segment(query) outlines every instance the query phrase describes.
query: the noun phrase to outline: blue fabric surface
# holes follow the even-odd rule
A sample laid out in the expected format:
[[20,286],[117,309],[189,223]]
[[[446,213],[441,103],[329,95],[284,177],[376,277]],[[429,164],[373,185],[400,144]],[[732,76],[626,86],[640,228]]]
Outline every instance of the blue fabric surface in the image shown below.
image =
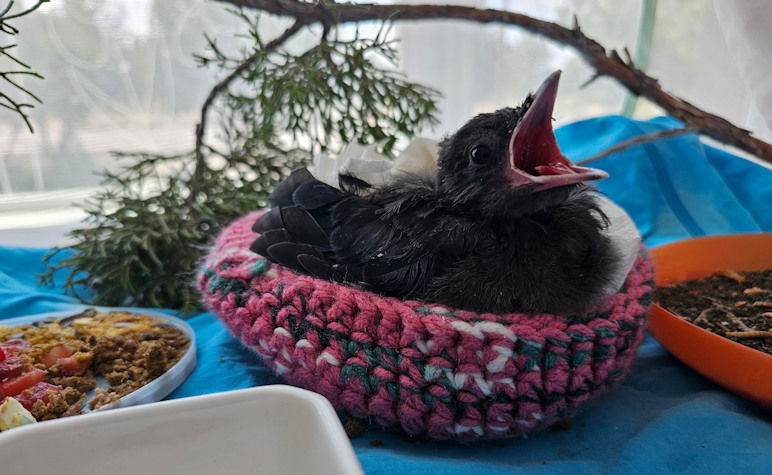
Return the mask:
[[[772,230],[772,213],[769,205],[772,201],[772,170],[763,167],[701,143],[695,135],[691,135],[656,141],[633,147],[589,165],[608,171],[611,177],[598,183],[600,189],[629,213],[641,232],[647,245],[654,246],[675,240],[708,235],[768,231]],[[589,157],[623,140],[639,135],[680,127],[681,123],[669,118],[659,118],[644,122],[631,120],[620,116],[608,116],[567,125],[557,130],[556,135],[564,154],[576,162]]]
[[[768,412],[723,390],[672,358],[655,340],[647,337],[625,382],[585,406],[569,430],[543,432],[524,439],[460,446],[452,444],[410,441],[397,434],[371,429],[352,442],[367,474],[445,474],[556,473],[560,474],[639,473],[759,474],[772,472],[772,418]],[[600,183],[601,190],[627,210],[641,230],[647,244],[654,245],[695,236],[726,233],[772,231],[772,171],[704,145],[694,137],[680,137],[633,148],[592,165],[609,171],[612,177]],[[279,382],[250,351],[244,349],[212,314],[203,313],[188,320],[198,336],[198,365],[192,375],[169,397],[176,398]],[[58,289],[38,287],[36,275],[45,270],[40,260],[46,250],[0,247],[0,319],[84,307]],[[564,126],[557,133],[564,154],[577,161],[631,136],[678,126],[678,122],[664,118],[641,123],[620,117],[604,117]],[[376,439],[381,446],[370,445]]]

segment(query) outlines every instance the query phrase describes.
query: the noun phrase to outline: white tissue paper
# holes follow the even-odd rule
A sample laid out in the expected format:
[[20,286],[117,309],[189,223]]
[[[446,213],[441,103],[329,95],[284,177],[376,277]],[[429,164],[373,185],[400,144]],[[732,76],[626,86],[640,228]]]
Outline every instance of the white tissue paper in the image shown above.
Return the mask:
[[641,241],[640,233],[629,215],[619,206],[604,196],[597,196],[601,209],[609,219],[609,225],[605,232],[615,249],[620,260],[615,270],[611,273],[609,282],[604,291],[604,296],[612,295],[618,291],[622,286],[639,253]]
[[416,138],[407,146],[403,152],[392,161],[376,151],[377,144],[364,146],[357,144],[351,144],[346,147],[337,158],[320,155],[315,156],[313,163],[308,169],[316,179],[335,187],[339,186],[338,176],[342,174],[354,176],[374,186],[381,186],[392,181],[399,175],[405,173],[424,174],[428,173],[433,174],[436,170],[436,158],[438,154],[438,142],[425,138]]

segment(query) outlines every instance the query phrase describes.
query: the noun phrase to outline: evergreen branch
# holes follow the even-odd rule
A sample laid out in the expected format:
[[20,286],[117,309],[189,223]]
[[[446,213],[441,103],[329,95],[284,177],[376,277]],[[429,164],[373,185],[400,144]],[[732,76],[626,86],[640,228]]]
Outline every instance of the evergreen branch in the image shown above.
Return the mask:
[[9,1],[5,8],[0,12],[0,19],[4,19],[6,14],[9,12],[12,7],[14,2],[12,1],[13,0]]
[[385,35],[379,35],[373,40],[357,39],[346,41],[335,39],[324,40],[297,56],[278,51],[264,57],[243,75],[247,84],[258,84],[262,87],[249,87],[245,93],[230,92],[225,96],[223,104],[227,110],[229,123],[224,126],[223,130],[247,130],[243,140],[281,149],[279,140],[291,138],[294,142],[302,144],[310,153],[327,152],[347,143],[383,143],[383,152],[388,154],[399,136],[405,136],[408,131],[416,129],[423,122],[434,123],[437,91],[406,81],[403,73],[376,65],[377,59],[383,59],[396,66],[396,51],[393,40],[385,40]]
[[[19,112],[19,108],[29,107],[29,108],[33,107],[33,105],[25,103],[16,104],[15,106],[11,104],[8,104],[0,102],[0,107],[2,107],[7,109],[18,113]],[[0,94],[0,100],[3,100],[8,101],[7,97],[1,93]]]
[[493,23],[516,26],[538,35],[573,48],[595,69],[597,77],[606,76],[611,77],[635,95],[645,97],[658,105],[672,116],[716,140],[743,150],[767,162],[772,164],[772,145],[752,136],[749,131],[736,126],[720,116],[703,111],[685,100],[663,90],[658,81],[636,67],[630,60],[624,61],[615,50],[609,50],[583,33],[576,20],[572,28],[509,11],[446,5],[371,4],[365,3],[306,2],[295,0],[217,0],[238,6],[255,9],[278,15],[291,17],[306,24],[319,23],[323,25],[353,23],[375,20],[398,20],[453,19],[482,23]]
[[[128,160],[117,173],[104,173],[104,187],[83,206],[87,216],[82,228],[70,232],[73,244],[65,248],[56,248],[47,259],[48,267],[41,281],[52,285],[55,276],[65,278],[61,285],[67,292],[96,305],[129,305],[174,308],[190,313],[200,308],[198,295],[190,282],[210,239],[235,218],[266,205],[266,198],[277,183],[294,169],[307,163],[314,149],[329,150],[350,141],[387,141],[387,145],[413,136],[420,127],[435,122],[437,91],[406,81],[400,72],[382,69],[380,58],[396,64],[397,51],[382,30],[374,41],[360,38],[344,42],[323,36],[317,45],[297,55],[279,47],[307,24],[299,21],[272,41],[264,43],[258,31],[257,16],[241,11],[234,11],[244,22],[246,31],[237,35],[251,44],[231,57],[218,47],[215,39],[207,37],[208,54],[196,56],[200,64],[228,72],[213,88],[202,106],[195,149],[178,157],[147,153],[117,153],[118,158]],[[224,145],[211,146],[204,141],[207,119],[216,110]]]
[[1,78],[12,85],[17,89],[25,93],[39,103],[42,103],[42,100],[29,90],[16,82],[8,76],[15,75],[27,75],[35,77],[40,79],[44,79],[44,77],[38,73],[33,72],[29,71],[10,71],[8,72],[0,72],[0,78]]
[[33,108],[34,106],[30,104],[24,103],[20,103],[11,98],[4,93],[0,92],[0,99],[4,100],[8,102],[8,104],[0,103],[3,107],[16,113],[20,116],[27,126],[30,132],[34,134],[34,129],[31,123],[29,116],[22,108]]
[[[26,70],[4,71],[0,73],[0,77],[15,89],[29,96],[37,102],[42,104],[42,100],[28,89],[12,79],[11,76],[29,76],[41,79],[45,79],[38,73],[31,71],[29,66],[7,51],[17,46],[16,44],[9,45],[0,47],[0,57],[6,57]],[[29,8],[13,14],[9,14],[14,4],[14,0],[10,0],[0,13],[0,31],[9,35],[15,35],[19,30],[7,23],[7,21],[24,16],[38,9],[43,4],[51,0],[39,0]],[[29,115],[22,109],[27,108],[33,108],[33,105],[17,101],[6,93],[0,93],[0,99],[6,100],[7,104],[0,103],[3,108],[13,111],[19,115],[25,123],[31,133],[34,133],[34,129],[31,123]]]
[[[217,97],[224,91],[259,59],[267,52],[272,51],[281,45],[301,29],[306,24],[300,21],[296,21],[292,26],[288,28],[279,36],[261,48],[257,50],[211,89],[201,109],[200,118],[196,128],[196,136],[195,149],[196,163],[191,184],[191,197],[198,191],[198,185],[201,180],[201,176],[206,166],[203,150],[204,146],[204,138],[206,130],[207,115],[209,110]],[[215,44],[210,41],[210,45]]]
[[19,17],[24,16],[36,10],[44,4],[49,2],[51,0],[39,0],[33,5],[27,9],[12,15],[5,16],[5,14],[9,12],[12,7],[14,3],[13,0],[10,0],[8,4],[2,13],[0,13],[0,22],[2,22]]
[[30,66],[24,63],[14,56],[8,53],[7,51],[17,46],[17,44],[12,44],[4,47],[0,47],[0,56],[4,56],[8,58],[26,69],[30,69]]

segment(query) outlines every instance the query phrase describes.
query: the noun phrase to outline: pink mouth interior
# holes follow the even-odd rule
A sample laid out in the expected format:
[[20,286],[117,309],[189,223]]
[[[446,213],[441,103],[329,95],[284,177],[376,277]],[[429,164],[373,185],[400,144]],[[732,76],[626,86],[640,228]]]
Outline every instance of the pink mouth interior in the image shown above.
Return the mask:
[[506,171],[507,177],[514,186],[533,185],[532,192],[540,191],[560,186],[568,185],[608,177],[607,173],[601,170],[576,166],[562,154],[557,144],[552,127],[552,115],[561,71],[557,71],[548,77],[534,96],[532,103],[512,134],[509,147],[510,159],[510,166]]

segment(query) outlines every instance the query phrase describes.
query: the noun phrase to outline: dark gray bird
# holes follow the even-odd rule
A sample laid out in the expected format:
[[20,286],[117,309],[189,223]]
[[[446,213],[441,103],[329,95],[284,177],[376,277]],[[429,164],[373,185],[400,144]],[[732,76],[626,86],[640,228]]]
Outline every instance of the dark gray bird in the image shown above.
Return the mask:
[[250,249],[274,262],[315,277],[361,286],[381,294],[436,303],[478,312],[570,313],[584,310],[601,296],[617,256],[603,230],[608,223],[591,188],[584,182],[608,176],[603,171],[576,166],[560,153],[552,129],[552,115],[560,74],[557,70],[520,106],[478,115],[441,143],[436,176],[403,175],[384,186],[374,187],[354,177],[341,177],[341,190],[316,180],[307,169],[298,169],[277,186],[269,198],[270,210],[255,222],[253,230],[260,234]]

